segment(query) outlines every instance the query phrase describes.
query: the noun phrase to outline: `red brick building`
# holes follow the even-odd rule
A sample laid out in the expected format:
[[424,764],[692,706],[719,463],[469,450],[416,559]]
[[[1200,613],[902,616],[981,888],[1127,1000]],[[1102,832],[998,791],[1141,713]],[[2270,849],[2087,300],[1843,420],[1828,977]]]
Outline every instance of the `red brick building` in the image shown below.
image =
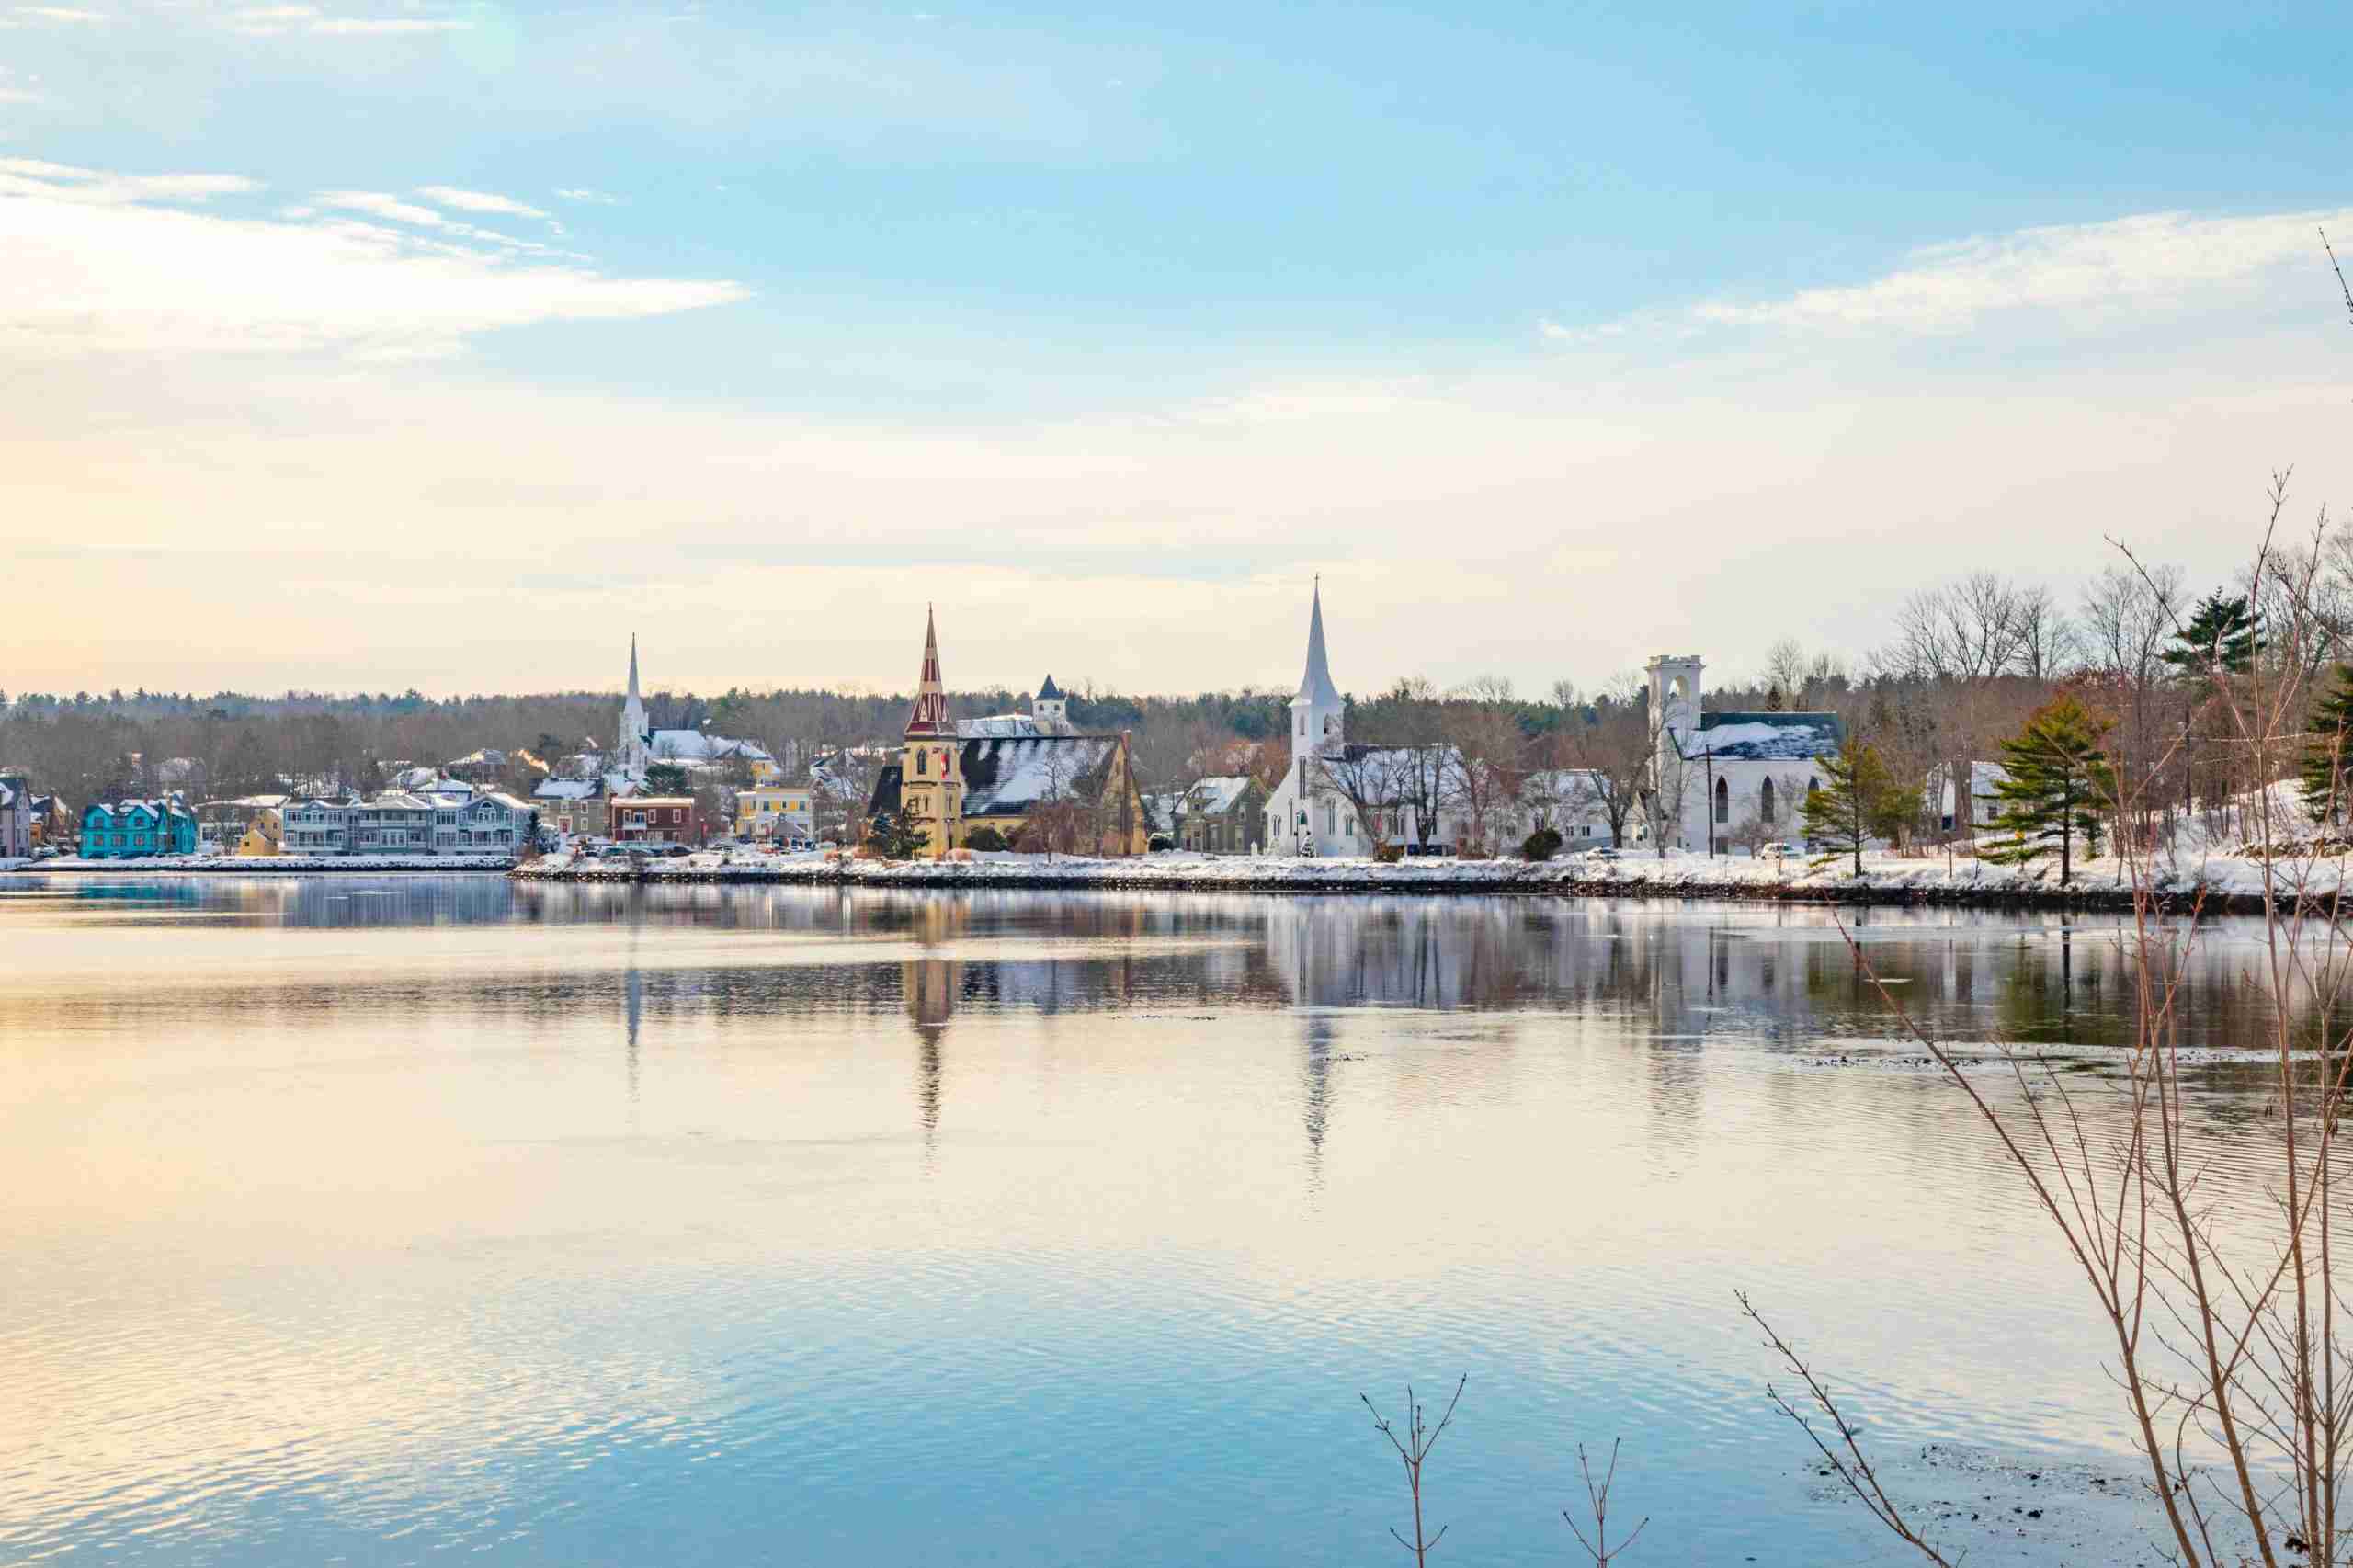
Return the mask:
[[617,842],[644,842],[699,845],[705,841],[707,827],[692,796],[621,796],[609,801],[609,836]]

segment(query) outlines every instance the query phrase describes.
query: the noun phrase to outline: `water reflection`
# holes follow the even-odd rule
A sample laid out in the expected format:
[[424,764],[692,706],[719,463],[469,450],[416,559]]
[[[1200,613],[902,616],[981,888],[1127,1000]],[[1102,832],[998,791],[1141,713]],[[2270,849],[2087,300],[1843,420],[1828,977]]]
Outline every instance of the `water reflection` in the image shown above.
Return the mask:
[[[1764,1373],[1726,1305],[1743,1283],[1841,1352],[1892,1442],[1950,1436],[2070,1451],[2110,1445],[2115,1414],[2067,1265],[1933,1075],[1809,1065],[1895,1044],[1895,1020],[1823,911],[1568,901],[520,886],[495,878],[95,879],[1,883],[0,1180],[11,1322],[0,1346],[0,1561],[97,1553],[121,1562],[434,1562],[460,1548],[501,1562],[764,1561],[786,1531],[812,1561],[1341,1564],[1377,1555],[1392,1499],[1350,1403],[1364,1383],[1469,1369],[1477,1394],[1447,1487],[1466,1562],[1557,1562],[1549,1506],[1573,1441],[1624,1434],[1642,1459],[1627,1506],[1657,1515],[1673,1561],[1844,1561],[1850,1540],[1794,1481],[1786,1437],[1750,1408]],[[1923,1022],[1962,1041],[2006,1031],[2083,1049],[2128,1040],[2131,964],[2102,924],[1870,911],[1856,934]],[[2218,925],[2181,997],[2186,1044],[2222,1044],[2262,1027],[2245,927]],[[2259,1096],[2221,1080],[2199,1109],[2260,1143]],[[1031,1529],[974,1533],[1016,1498]]]

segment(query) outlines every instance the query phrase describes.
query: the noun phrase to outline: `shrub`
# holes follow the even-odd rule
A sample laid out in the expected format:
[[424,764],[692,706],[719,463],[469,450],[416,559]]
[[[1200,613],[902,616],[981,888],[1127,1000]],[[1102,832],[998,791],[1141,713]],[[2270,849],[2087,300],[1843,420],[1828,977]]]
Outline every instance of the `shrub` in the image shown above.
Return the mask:
[[1376,862],[1384,864],[1396,863],[1403,859],[1405,851],[1402,845],[1386,845],[1376,847],[1373,853],[1373,858]]
[[1538,828],[1526,837],[1521,846],[1522,858],[1531,862],[1548,861],[1560,851],[1563,841],[1563,836],[1558,831],[1548,826]]
[[976,851],[986,852],[1006,850],[1007,844],[1002,834],[993,826],[982,825],[972,830],[965,838],[964,847]]

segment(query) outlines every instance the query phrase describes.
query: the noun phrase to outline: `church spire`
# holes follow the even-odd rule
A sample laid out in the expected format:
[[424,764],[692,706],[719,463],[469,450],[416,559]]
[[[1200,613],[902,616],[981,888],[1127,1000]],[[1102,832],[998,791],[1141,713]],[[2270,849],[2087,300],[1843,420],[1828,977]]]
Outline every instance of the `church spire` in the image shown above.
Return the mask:
[[640,701],[640,687],[637,640],[632,632],[631,647],[627,696],[631,701]]
[[1329,673],[1320,601],[1320,575],[1313,593],[1305,671],[1297,697],[1319,709],[1338,709],[1342,703]]
[[909,737],[946,734],[949,733],[936,635],[936,627],[931,610],[927,605],[926,641],[921,675],[913,710],[904,734]]

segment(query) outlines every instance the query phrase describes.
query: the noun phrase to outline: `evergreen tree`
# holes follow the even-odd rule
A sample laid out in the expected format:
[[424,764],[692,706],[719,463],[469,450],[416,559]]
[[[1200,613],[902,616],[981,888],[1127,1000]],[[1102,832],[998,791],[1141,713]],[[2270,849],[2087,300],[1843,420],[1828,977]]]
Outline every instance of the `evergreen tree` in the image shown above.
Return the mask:
[[879,854],[890,860],[914,859],[921,858],[926,846],[926,839],[921,824],[909,813],[898,812],[882,815],[876,823],[870,842]]
[[689,793],[691,787],[687,768],[673,763],[654,763],[647,766],[645,782],[648,792],[660,795],[681,795]]
[[2055,845],[2061,858],[2061,885],[2070,880],[2075,844],[2080,836],[2089,854],[2097,855],[2101,824],[2098,808],[2115,798],[2115,778],[2100,745],[2109,722],[2093,715],[2074,696],[2063,694],[2031,715],[2018,736],[2002,744],[2007,778],[1995,786],[1999,804],[1990,828],[2010,839],[1984,851],[1984,858],[2002,864],[2026,864],[2051,853]]
[[2353,790],[2353,666],[2339,665],[2332,690],[2322,699],[2313,722],[2301,768],[2302,796],[2316,823],[2345,819],[2348,807],[2348,790]]
[[1822,758],[1823,786],[1806,794],[1800,807],[1808,843],[1820,851],[1813,863],[1824,866],[1843,854],[1851,855],[1856,877],[1862,874],[1861,853],[1864,846],[1903,807],[1904,797],[1877,748],[1850,735],[1838,752]]
[[2200,601],[2188,624],[2177,634],[2174,643],[2160,654],[2165,663],[2184,678],[2194,680],[2218,669],[2230,674],[2246,674],[2264,645],[2259,624],[2245,595],[2227,597],[2219,588]]

